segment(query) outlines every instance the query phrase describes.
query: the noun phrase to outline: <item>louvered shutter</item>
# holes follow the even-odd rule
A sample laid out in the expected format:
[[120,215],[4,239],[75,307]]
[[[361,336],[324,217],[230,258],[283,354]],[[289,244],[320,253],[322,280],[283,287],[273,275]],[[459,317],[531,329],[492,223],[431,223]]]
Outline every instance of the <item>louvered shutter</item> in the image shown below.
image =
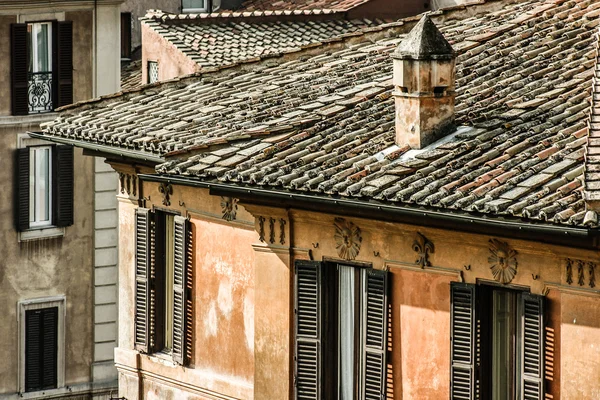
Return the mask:
[[57,362],[58,310],[57,306],[50,308],[26,311],[25,320],[26,325],[25,330],[25,391],[35,391],[53,388],[57,388]]
[[15,218],[15,227],[17,231],[23,231],[29,229],[30,219],[29,211],[30,203],[30,148],[22,148],[16,150],[15,157],[15,180],[15,200],[14,204]]
[[321,306],[322,302],[321,295],[321,262],[298,260],[295,264],[295,340],[295,379],[294,379],[296,399],[301,400],[314,400],[321,399]]
[[135,348],[142,352],[149,352],[150,308],[150,277],[151,259],[150,255],[151,251],[150,247],[151,243],[151,218],[152,214],[149,209],[141,208],[137,208],[135,214],[135,244],[136,248],[135,263]]
[[54,215],[54,225],[61,227],[69,226],[73,224],[74,182],[74,174],[73,157],[74,151],[72,146],[59,145],[54,147],[53,183]]
[[520,394],[520,398],[524,400],[542,400],[544,397],[543,372],[543,343],[544,339],[543,334],[544,329],[543,312],[543,296],[522,293],[519,297],[520,333],[520,380],[519,384]]
[[385,398],[386,381],[387,353],[387,311],[388,306],[387,285],[387,271],[370,269],[366,271],[366,278],[365,293],[363,297],[363,315],[364,359],[362,369],[362,398],[368,400],[381,400]]
[[12,110],[13,115],[28,115],[28,80],[29,61],[27,24],[11,24],[11,88]]
[[53,74],[55,85],[55,100],[56,98],[55,108],[73,103],[73,29],[71,21],[62,21],[55,23],[56,31],[54,47],[56,56],[55,69]]
[[187,277],[187,248],[189,224],[186,218],[179,216],[174,216],[174,261],[173,290],[173,341],[172,350],[173,360],[180,364],[184,364],[185,359],[186,335],[186,325]]
[[475,285],[452,282],[451,287],[451,384],[450,392],[451,399],[462,399],[469,400],[474,398],[475,389],[475,359],[474,355],[475,343]]

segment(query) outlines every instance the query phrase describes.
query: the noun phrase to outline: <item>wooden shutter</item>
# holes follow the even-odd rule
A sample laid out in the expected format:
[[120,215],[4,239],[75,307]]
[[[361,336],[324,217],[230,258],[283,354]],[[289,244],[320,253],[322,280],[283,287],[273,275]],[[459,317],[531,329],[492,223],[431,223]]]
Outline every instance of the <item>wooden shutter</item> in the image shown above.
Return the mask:
[[57,387],[57,354],[58,344],[57,340],[58,332],[58,307],[26,311],[25,324],[25,391],[34,391],[48,389]]
[[15,227],[17,231],[23,231],[29,229],[30,219],[29,209],[30,205],[30,148],[21,148],[16,150],[15,161],[15,176],[14,180],[15,184],[15,201],[14,205],[15,219]]
[[361,398],[368,400],[380,400],[385,398],[387,357],[387,311],[388,306],[387,283],[388,271],[369,269],[366,273],[365,293],[362,300],[363,304],[363,333],[364,338],[362,376],[361,375],[363,393]]
[[544,340],[543,333],[544,329],[543,312],[543,296],[522,293],[519,297],[520,333],[520,380],[519,384],[520,392],[520,398],[524,400],[542,400],[544,397],[543,374],[543,346]]
[[29,60],[27,24],[11,24],[11,87],[12,111],[13,115],[28,115],[28,82]]
[[294,282],[295,288],[295,355],[294,360],[295,364],[294,379],[296,399],[301,400],[314,400],[321,399],[321,306],[322,302],[321,295],[321,262],[298,260],[295,264],[295,278]]
[[475,344],[475,285],[453,282],[451,285],[451,338],[451,399],[473,399],[475,392],[475,358],[474,354]]
[[141,208],[137,208],[135,214],[135,245],[136,249],[135,260],[135,328],[135,348],[142,352],[149,352],[150,313],[150,287],[151,251],[150,247],[151,243],[151,218],[152,214],[149,209]]
[[74,151],[72,146],[58,145],[53,148],[54,154],[53,161],[53,186],[52,184],[54,208],[53,224],[60,227],[68,226],[73,224],[74,182],[74,174],[73,157]]
[[187,248],[189,223],[185,217],[179,216],[174,216],[174,255],[173,296],[173,341],[172,350],[173,360],[180,364],[184,364],[186,349],[186,326],[187,280]]
[[54,44],[56,57],[55,70],[53,74],[55,87],[55,97],[56,101],[54,109],[56,108],[73,103],[73,32],[72,21],[62,21],[55,24],[56,30],[56,40]]

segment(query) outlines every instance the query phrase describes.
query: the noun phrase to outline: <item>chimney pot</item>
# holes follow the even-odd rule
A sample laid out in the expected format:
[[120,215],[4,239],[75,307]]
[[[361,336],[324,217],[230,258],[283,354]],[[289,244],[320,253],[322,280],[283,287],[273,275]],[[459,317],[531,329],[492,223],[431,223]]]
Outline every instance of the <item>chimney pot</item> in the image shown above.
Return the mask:
[[393,61],[393,83],[395,87],[394,93],[396,109],[396,144],[401,147],[407,145],[414,149],[420,149],[436,141],[454,129],[455,69],[456,54],[452,47],[430,19],[429,15],[425,14],[398,47],[392,55]]

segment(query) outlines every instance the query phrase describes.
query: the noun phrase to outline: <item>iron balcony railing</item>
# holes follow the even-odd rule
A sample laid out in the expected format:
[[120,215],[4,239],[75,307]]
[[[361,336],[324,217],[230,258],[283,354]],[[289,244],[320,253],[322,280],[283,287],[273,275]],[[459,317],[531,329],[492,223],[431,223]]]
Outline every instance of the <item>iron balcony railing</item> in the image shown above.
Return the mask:
[[53,103],[52,76],[52,72],[36,72],[34,73],[29,73],[28,92],[28,101],[29,113],[38,113],[49,112],[53,110]]

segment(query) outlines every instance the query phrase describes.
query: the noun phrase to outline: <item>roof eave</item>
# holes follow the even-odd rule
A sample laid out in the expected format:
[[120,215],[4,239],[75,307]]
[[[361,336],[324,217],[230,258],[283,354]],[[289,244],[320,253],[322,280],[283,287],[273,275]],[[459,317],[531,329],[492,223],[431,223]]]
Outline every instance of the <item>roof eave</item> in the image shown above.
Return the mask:
[[466,213],[429,209],[419,206],[392,205],[370,200],[360,200],[314,194],[306,194],[250,187],[217,182],[206,182],[198,179],[154,174],[139,174],[140,180],[151,182],[164,182],[208,189],[211,194],[238,198],[249,203],[281,207],[291,207],[304,210],[346,215],[364,218],[371,218],[388,222],[392,221],[441,229],[448,229],[490,236],[501,236],[518,239],[588,249],[595,249],[599,247],[600,230],[594,228],[566,226],[551,224],[531,222],[497,216],[492,217],[471,215]]

